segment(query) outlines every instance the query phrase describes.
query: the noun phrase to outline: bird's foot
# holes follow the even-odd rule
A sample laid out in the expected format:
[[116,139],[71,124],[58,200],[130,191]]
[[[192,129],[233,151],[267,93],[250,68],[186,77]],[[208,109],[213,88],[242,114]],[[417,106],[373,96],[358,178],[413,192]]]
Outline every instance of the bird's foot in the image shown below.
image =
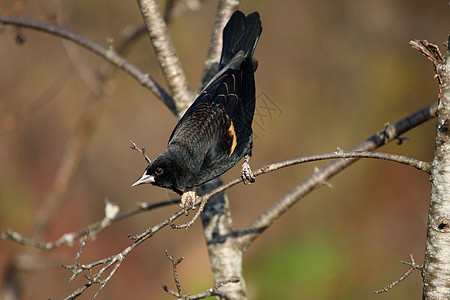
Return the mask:
[[186,217],[189,213],[190,208],[191,209],[195,209],[194,202],[196,198],[196,193],[194,189],[188,188],[190,189],[185,189],[185,190],[181,197],[181,202],[179,205],[186,210],[185,211]]
[[241,176],[244,183],[245,184],[249,184],[254,183],[256,178],[255,177],[250,167],[249,162],[250,156],[246,154],[244,162],[242,166],[242,171]]

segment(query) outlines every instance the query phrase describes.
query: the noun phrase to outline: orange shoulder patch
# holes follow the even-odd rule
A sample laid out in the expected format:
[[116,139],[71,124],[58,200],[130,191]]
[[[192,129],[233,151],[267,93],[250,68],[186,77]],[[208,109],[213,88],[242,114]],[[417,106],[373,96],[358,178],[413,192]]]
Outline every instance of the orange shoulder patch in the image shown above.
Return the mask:
[[233,153],[237,144],[237,138],[233,123],[231,119],[230,120],[231,123],[229,128],[228,129],[228,133],[231,138],[232,136],[232,143],[229,156]]

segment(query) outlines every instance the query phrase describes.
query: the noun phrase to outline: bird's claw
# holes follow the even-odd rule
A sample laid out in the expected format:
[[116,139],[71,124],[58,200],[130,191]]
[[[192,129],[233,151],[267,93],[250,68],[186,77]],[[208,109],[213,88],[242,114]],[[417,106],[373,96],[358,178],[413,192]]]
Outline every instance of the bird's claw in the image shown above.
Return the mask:
[[249,163],[250,156],[246,154],[244,163],[243,163],[241,176],[244,184],[249,184],[254,183],[256,178],[251,169]]
[[185,214],[188,215],[190,209],[195,209],[195,207],[194,202],[196,198],[196,194],[194,190],[187,190],[182,194],[181,199],[180,207],[181,207],[185,209]]

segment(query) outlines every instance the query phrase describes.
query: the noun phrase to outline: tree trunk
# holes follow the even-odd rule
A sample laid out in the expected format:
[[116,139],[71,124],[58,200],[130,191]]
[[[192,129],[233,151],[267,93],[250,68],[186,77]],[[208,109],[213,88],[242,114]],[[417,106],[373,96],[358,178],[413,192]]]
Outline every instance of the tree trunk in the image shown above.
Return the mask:
[[423,272],[423,299],[450,299],[450,56],[448,52],[442,61],[436,64],[436,70],[439,78],[440,98],[438,113],[434,158],[432,163],[431,180],[431,197],[427,230],[426,248]]
[[[227,284],[220,288],[220,292],[226,295],[227,299],[238,300],[242,300],[247,299],[245,281],[243,275],[243,249],[236,243],[236,239],[233,235],[233,226],[228,198],[223,192],[209,199],[201,215],[212,271],[214,278],[216,284],[224,281],[229,280],[233,277],[238,277],[240,282]],[[221,176],[197,188],[198,195],[203,195],[222,184]]]

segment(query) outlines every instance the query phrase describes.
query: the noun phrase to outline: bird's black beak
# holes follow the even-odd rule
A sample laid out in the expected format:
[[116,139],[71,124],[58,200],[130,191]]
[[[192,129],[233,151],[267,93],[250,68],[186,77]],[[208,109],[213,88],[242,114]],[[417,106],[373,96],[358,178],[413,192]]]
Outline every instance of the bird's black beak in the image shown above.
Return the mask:
[[154,176],[149,175],[145,173],[135,182],[135,183],[130,186],[133,187],[134,187],[138,185],[149,183],[154,183],[155,181]]

